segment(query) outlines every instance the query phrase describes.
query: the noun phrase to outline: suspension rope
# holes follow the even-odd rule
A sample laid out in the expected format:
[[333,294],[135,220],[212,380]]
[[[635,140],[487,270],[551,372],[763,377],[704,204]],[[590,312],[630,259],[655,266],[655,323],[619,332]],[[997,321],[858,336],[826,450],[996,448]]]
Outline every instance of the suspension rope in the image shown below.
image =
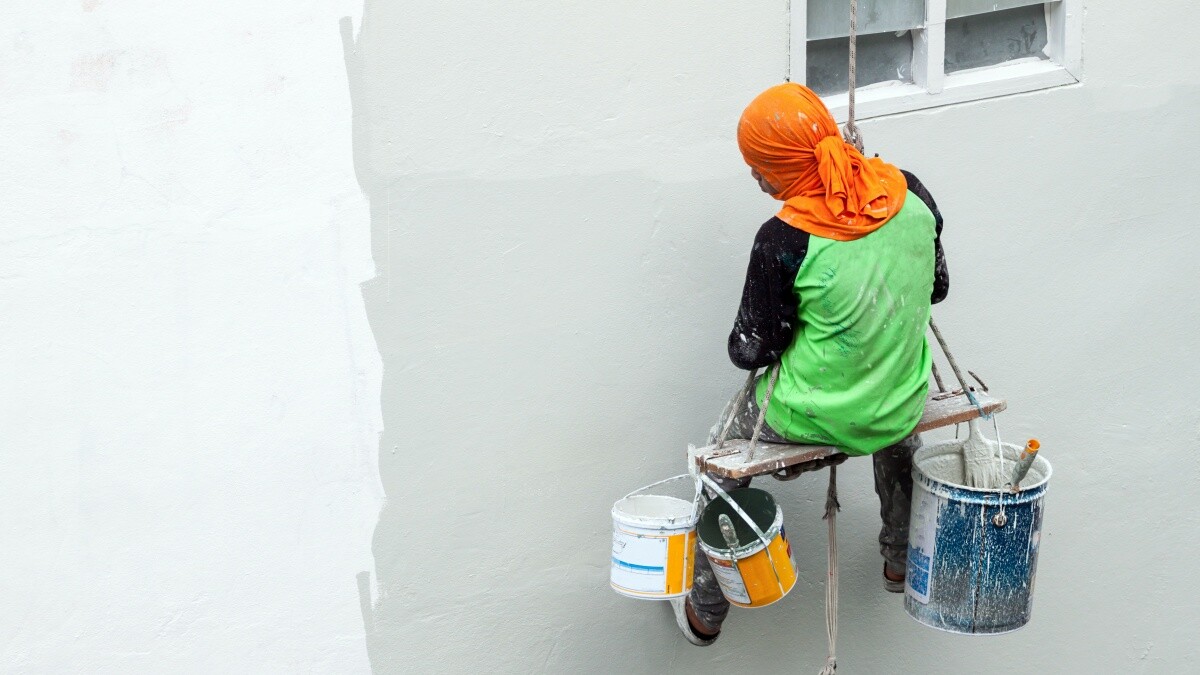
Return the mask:
[[946,391],[945,386],[937,366],[935,362],[933,362],[931,357],[931,365],[932,373],[938,388],[938,393],[943,393]]
[[964,377],[945,340],[931,316],[929,324],[950,366],[964,393],[972,405],[974,405],[979,409],[981,416],[985,416],[982,406],[974,395],[971,388]]
[[865,149],[861,133],[855,122],[856,80],[856,68],[857,16],[858,0],[851,0],[850,5],[851,12],[850,21],[849,46],[848,97],[848,119],[843,131],[843,136],[846,142],[851,144],[861,152]]
[[[829,466],[829,481],[824,518],[827,522],[828,531],[826,601],[826,624],[828,648],[827,660],[819,675],[836,675],[837,668],[836,649],[838,626],[838,552],[836,532],[836,515],[840,507],[837,494],[836,477],[836,466]],[[862,135],[855,122],[857,35],[857,18],[858,0],[850,0],[849,62],[848,67],[848,119],[843,131],[843,138],[860,152],[864,149]]]
[[766,414],[779,374],[781,363],[777,363],[771,371],[764,396],[764,400],[751,437],[747,455],[746,462],[752,462],[754,458],[756,448],[760,434],[764,424]]

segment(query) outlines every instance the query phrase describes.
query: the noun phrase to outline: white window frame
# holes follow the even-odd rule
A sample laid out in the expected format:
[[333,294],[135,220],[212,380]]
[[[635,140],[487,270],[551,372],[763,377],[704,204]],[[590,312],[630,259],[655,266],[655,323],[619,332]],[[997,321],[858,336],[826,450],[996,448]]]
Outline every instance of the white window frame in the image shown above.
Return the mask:
[[[1082,34],[1083,0],[1060,0],[1045,4],[1048,33],[1046,51],[1050,60],[1028,58],[991,66],[944,74],[946,0],[925,0],[926,14],[924,27],[912,30],[914,50],[912,83],[884,83],[856,88],[856,119],[865,119],[1078,83],[1082,77]],[[805,81],[807,53],[807,8],[804,0],[792,0],[790,11],[789,73],[797,81]],[[846,122],[848,94],[843,93],[822,97],[839,124]]]

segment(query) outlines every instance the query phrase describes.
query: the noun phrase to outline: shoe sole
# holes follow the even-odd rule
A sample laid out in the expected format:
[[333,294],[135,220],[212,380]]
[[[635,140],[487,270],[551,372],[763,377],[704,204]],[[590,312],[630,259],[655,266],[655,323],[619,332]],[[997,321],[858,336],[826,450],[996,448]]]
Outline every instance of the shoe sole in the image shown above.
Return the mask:
[[692,644],[698,646],[707,646],[715,642],[719,635],[709,638],[702,638],[693,631],[687,617],[685,604],[686,598],[674,598],[669,601],[677,626],[687,641]]
[[[888,592],[895,593],[900,593],[904,592],[905,586],[905,577],[903,576],[898,580],[889,579],[886,573],[888,565],[885,563],[884,567],[883,580],[885,588]],[[906,571],[901,571],[902,575],[906,574]]]

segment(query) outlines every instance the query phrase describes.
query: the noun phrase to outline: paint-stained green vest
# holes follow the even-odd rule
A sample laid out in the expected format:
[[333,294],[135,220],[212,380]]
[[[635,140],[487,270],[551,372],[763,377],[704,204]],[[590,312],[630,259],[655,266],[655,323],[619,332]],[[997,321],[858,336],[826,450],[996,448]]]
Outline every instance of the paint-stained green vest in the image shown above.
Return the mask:
[[[934,264],[935,219],[924,203],[910,191],[901,210],[880,228],[863,238],[844,243],[811,235],[807,253],[792,286],[799,301],[799,324],[792,343],[781,357],[781,371],[765,418],[772,429],[794,442],[837,446],[850,455],[868,455],[908,436],[922,416],[931,367],[931,355],[925,336],[930,314]],[[763,403],[767,376],[758,380],[758,402]]]

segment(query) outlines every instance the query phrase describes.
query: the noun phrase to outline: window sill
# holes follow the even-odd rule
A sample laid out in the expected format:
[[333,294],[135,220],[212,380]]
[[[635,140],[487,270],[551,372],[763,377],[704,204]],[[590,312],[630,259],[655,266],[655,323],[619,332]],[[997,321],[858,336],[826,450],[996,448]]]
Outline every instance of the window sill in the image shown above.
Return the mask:
[[[1045,60],[1028,60],[1009,64],[963,71],[946,75],[943,91],[933,95],[923,88],[911,83],[882,83],[858,89],[856,93],[856,119],[861,120],[1008,95],[1028,92],[1078,83],[1078,78],[1061,65]],[[847,120],[847,94],[838,94],[822,98],[840,125]]]

